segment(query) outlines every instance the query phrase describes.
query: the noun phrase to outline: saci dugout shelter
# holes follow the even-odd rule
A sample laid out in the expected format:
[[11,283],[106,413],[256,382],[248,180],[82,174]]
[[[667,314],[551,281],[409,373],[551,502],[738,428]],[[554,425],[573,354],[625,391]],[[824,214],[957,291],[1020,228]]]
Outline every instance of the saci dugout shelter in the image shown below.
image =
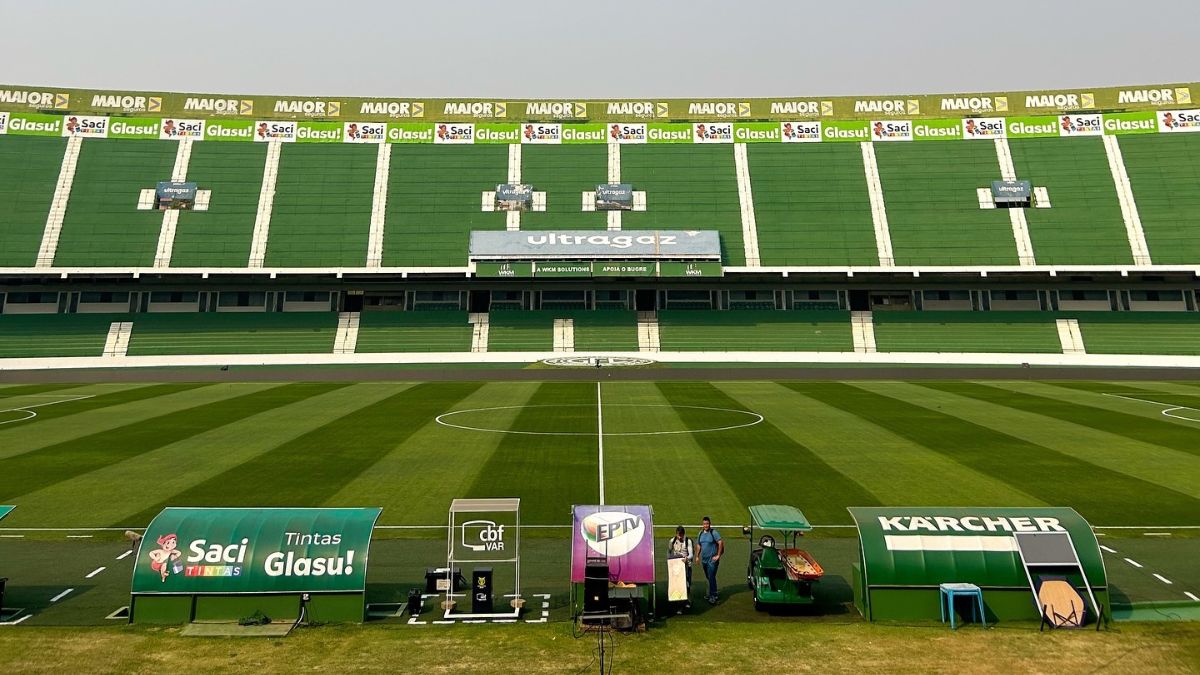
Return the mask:
[[[987,621],[1036,620],[1042,615],[1036,592],[1042,579],[1065,579],[1084,600],[1089,622],[1096,621],[1098,610],[1108,616],[1109,600],[1106,572],[1095,534],[1087,521],[1072,508],[849,507],[856,525],[860,543],[858,560],[852,566],[853,603],[867,620],[936,620],[940,615],[940,583],[973,583],[981,588]],[[1057,559],[1049,566],[1046,559],[1023,556],[1022,545],[1028,550],[1032,542],[1020,538],[1032,535],[1065,535],[1075,555]]]
[[192,622],[233,622],[260,612],[273,620],[305,620],[325,622],[362,622],[363,616],[369,545],[380,508],[166,508],[151,522],[139,546],[133,570],[130,610],[130,623],[180,624]]

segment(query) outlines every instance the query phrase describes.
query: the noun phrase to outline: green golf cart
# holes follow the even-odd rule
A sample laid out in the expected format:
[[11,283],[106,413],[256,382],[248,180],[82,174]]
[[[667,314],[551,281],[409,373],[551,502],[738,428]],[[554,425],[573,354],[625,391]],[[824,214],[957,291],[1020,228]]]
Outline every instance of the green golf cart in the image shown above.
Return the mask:
[[[807,552],[797,548],[798,538],[813,528],[801,511],[795,507],[783,505],[757,505],[750,507],[751,525],[743,528],[749,540],[751,549],[747,573],[747,583],[753,594],[755,608],[761,610],[771,606],[796,605],[808,605],[813,603],[812,584],[823,576],[823,569]],[[778,540],[771,534],[763,533],[755,540],[755,528],[779,532]]]

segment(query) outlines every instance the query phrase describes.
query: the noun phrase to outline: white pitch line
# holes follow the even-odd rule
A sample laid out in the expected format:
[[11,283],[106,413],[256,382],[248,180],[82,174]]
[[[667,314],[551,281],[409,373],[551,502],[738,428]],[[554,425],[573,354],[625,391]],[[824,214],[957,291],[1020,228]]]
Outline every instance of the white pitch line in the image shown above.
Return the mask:
[[1130,558],[1124,558],[1125,561],[1130,564],[1138,568],[1142,568],[1144,566],[1139,563],[1135,561]]
[[598,428],[597,432],[598,450],[599,480],[599,503],[602,507],[605,503],[604,457],[604,449],[603,436],[604,438],[603,424],[601,390],[601,385],[597,380],[596,387]]
[[1178,415],[1172,414],[1174,411],[1183,410],[1191,410],[1200,412],[1200,408],[1196,408],[1188,406],[1184,406],[1117,394],[1102,393],[1102,395],[1140,402],[1153,404],[1167,407],[1160,411],[1161,414],[1170,418],[1193,422],[1200,422],[1200,419],[1186,417]]
[[1105,551],[1114,554],[1118,552],[1116,550],[1100,544],[1100,548]]
[[127,550],[120,555],[116,557],[116,560],[122,560],[132,554],[132,550]]
[[96,395],[80,395],[46,403],[23,406],[0,410],[0,414],[11,412],[19,412],[28,413],[29,416],[11,420],[0,421],[0,425],[9,424],[28,420],[37,417],[37,413],[30,409],[49,406],[67,402],[77,401],[94,397]]
[[[455,415],[471,413],[532,408],[588,407],[592,404],[543,404],[539,405],[519,405],[466,409],[447,412],[437,416],[434,421],[439,425],[464,430],[492,433],[545,436],[590,436],[592,432],[557,431],[545,432],[513,430],[509,429],[494,429],[455,424],[444,420]],[[691,434],[725,431],[748,427],[762,423],[765,418],[760,414],[744,410],[699,406],[663,404],[641,404],[613,403],[609,407],[628,407],[645,408],[656,407],[738,413],[751,417],[752,421],[743,424],[701,429],[686,429],[673,431],[611,432],[605,434],[611,436],[645,436]]]
[[69,588],[50,599],[51,603],[57,602],[70,593],[75,589],[73,588]]
[[19,624],[32,616],[31,614],[27,614],[17,619],[7,622],[0,622],[0,626],[14,626]]
[[25,535],[13,534],[2,534],[4,535],[0,535],[0,538],[24,538]]
[[85,576],[86,579],[90,579],[102,572],[107,568],[102,566],[97,568],[90,573]]
[[1152,573],[1153,576],[1165,584],[1169,585],[1173,585],[1173,582],[1170,580],[1157,573]]
[[1198,602],[1200,602],[1200,597],[1198,597],[1194,594],[1191,592],[1184,592],[1184,594],[1192,600]]
[[1160,537],[1168,537],[1172,534],[1168,532],[1146,532],[1142,534],[1145,536]]
[[90,534],[75,534],[73,535],[67,535],[67,538],[91,538],[94,536]]

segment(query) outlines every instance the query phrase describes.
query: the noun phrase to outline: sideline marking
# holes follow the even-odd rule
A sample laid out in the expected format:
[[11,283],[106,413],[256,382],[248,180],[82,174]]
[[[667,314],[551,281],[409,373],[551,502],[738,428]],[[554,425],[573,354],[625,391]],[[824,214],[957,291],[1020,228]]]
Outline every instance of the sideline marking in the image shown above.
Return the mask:
[[120,555],[116,557],[116,560],[122,560],[132,554],[132,550],[127,550]]
[[[627,404],[617,403],[609,406],[645,408],[654,407],[677,409],[688,409],[736,413],[752,417],[753,421],[741,424],[703,429],[688,429],[673,431],[654,431],[610,432],[607,436],[646,436],[705,433],[738,429],[752,426],[762,423],[765,419],[763,415],[749,411],[714,407],[664,404]],[[518,405],[468,409],[451,411],[437,416],[434,421],[443,426],[466,430],[493,433],[527,435],[570,436],[590,436],[592,432],[543,432],[481,428],[447,422],[444,418],[467,413],[532,408],[549,408],[590,407],[591,404],[541,404],[537,405]]]
[[0,626],[14,626],[19,624],[32,616],[32,614],[27,614],[11,621],[5,622],[0,622]]
[[91,538],[94,536],[90,534],[75,534],[73,535],[67,535],[67,538]]
[[37,413],[31,409],[49,406],[61,403],[76,401],[95,397],[95,395],[81,395],[45,403],[28,405],[5,409],[0,410],[0,414],[11,412],[20,412],[27,413],[26,417],[19,418],[11,420],[0,421],[0,425],[15,423],[29,420],[37,417]]
[[1160,581],[1168,585],[1173,585],[1173,582],[1168,579],[1157,573],[1151,574]]
[[1100,548],[1106,552],[1114,554],[1118,552],[1116,550],[1100,544]]
[[51,603],[57,602],[70,593],[75,589],[73,588],[69,588],[50,599]]
[[1159,412],[1164,416],[1176,419],[1193,422],[1200,422],[1200,419],[1171,414],[1179,410],[1190,410],[1200,412],[1200,408],[1178,405],[1118,394],[1104,393],[1101,395],[1123,399],[1158,405],[1167,407]]
[[1194,601],[1199,602],[1200,602],[1200,597],[1198,597],[1194,594],[1191,592],[1184,592],[1184,594]]
[[601,390],[601,384],[597,380],[596,387],[597,417],[598,462],[599,470],[599,503],[601,506],[605,505],[604,461],[604,451],[603,436],[604,438],[603,424]]
[[1125,561],[1130,564],[1138,568],[1142,568],[1144,566],[1129,558],[1124,558]]
[[106,569],[105,565],[97,568],[90,573],[85,576],[86,580],[92,578]]

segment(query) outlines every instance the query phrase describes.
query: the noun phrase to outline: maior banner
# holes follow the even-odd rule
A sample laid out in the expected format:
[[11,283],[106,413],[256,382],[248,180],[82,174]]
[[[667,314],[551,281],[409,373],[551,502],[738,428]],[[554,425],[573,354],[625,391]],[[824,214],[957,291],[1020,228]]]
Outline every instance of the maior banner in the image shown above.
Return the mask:
[[373,528],[381,508],[166,508],[151,522],[141,542],[133,570],[132,587],[133,594],[215,594],[317,592],[362,592],[365,588],[369,546]]
[[653,522],[651,508],[647,505],[625,505],[619,506],[575,505],[573,511],[571,582],[583,583],[586,563],[589,558],[607,558],[610,578],[613,582],[638,583],[653,583],[655,578]]

